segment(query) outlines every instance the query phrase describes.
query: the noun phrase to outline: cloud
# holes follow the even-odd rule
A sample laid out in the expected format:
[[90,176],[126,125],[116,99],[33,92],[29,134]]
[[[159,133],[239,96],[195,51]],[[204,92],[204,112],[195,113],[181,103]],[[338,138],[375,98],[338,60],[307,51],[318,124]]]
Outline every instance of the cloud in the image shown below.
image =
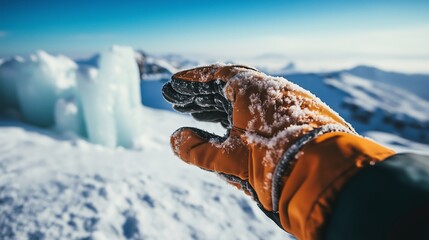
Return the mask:
[[383,56],[411,58],[427,58],[429,55],[429,47],[427,43],[429,36],[429,26],[420,26],[422,27],[408,28],[387,29],[347,32],[328,33],[320,32],[315,32],[310,34],[294,35],[283,35],[264,39],[266,48],[274,46],[277,48],[277,52],[286,52],[290,54],[310,55],[313,56],[317,55],[334,56],[371,56],[375,57]]
[[8,34],[9,33],[5,31],[1,31],[0,29],[0,38],[3,37],[7,36]]

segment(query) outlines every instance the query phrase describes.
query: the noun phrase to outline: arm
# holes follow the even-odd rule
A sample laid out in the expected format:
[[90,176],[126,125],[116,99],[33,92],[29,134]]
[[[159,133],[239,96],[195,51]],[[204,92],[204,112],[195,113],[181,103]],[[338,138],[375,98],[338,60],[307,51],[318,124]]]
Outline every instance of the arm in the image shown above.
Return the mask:
[[333,208],[327,223],[324,235],[326,239],[338,240],[343,239],[357,240],[362,239],[374,240],[379,239],[429,239],[429,156],[405,153],[395,155],[378,164],[365,168],[349,181],[338,195],[334,203]]
[[[195,128],[181,128],[171,136],[171,145],[176,155],[186,162],[197,166],[203,169],[217,173],[227,181],[252,196],[262,210],[282,228],[300,239],[319,239],[324,235],[329,218],[333,211],[336,200],[350,179],[363,170],[377,165],[386,158],[394,154],[393,151],[358,135],[350,125],[312,94],[287,80],[268,76],[251,68],[231,65],[223,66],[214,65],[180,72],[174,75],[171,82],[164,85],[163,92],[166,99],[171,102],[178,111],[191,113],[196,120],[219,122],[228,129],[224,137],[214,135]],[[330,226],[336,226],[333,220]]]

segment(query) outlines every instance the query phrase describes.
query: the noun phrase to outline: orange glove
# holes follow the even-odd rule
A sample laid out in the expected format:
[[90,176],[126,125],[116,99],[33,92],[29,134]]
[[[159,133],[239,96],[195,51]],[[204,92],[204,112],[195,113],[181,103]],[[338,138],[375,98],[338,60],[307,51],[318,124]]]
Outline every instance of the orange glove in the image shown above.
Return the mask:
[[211,134],[198,129],[185,127],[177,130],[171,137],[171,145],[176,155],[186,162],[217,173],[234,185],[242,189],[256,200],[261,209],[278,224],[287,230],[300,237],[298,232],[289,230],[287,220],[280,222],[279,211],[279,202],[284,187],[300,155],[300,150],[304,145],[322,134],[333,132],[343,132],[356,134],[353,128],[347,123],[335,112],[309,92],[283,78],[271,77],[249,67],[234,65],[213,65],[184,71],[174,74],[171,81],[163,87],[163,95],[173,106],[178,111],[191,113],[194,118],[204,121],[219,122],[228,129],[226,136],[222,137]]

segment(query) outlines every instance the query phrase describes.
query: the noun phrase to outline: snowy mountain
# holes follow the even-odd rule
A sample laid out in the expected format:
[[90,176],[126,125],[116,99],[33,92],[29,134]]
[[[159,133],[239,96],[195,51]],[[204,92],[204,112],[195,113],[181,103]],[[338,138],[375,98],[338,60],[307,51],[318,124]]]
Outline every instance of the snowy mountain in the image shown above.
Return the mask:
[[168,78],[175,72],[179,70],[178,69],[167,61],[161,58],[157,58],[153,56],[147,54],[142,51],[136,51],[135,56],[139,67],[141,79],[146,81],[153,80],[158,80]]
[[[348,121],[361,133],[368,131],[381,131],[398,135],[418,142],[429,143],[429,94],[426,90],[429,86],[429,75],[392,73],[380,70],[376,68],[361,66],[348,70],[317,73],[304,73],[298,72],[295,65],[291,62],[284,67],[270,70],[269,74],[281,76],[306,88],[324,101]],[[171,106],[167,104],[159,93],[163,84],[169,80],[170,74],[159,80],[150,82],[146,81],[141,82],[143,104],[151,107],[171,110]],[[201,65],[197,61],[195,65]]]
[[172,76],[171,75],[178,71],[205,64],[203,62],[189,59],[182,57],[184,56],[174,54],[164,55],[159,56],[155,55],[148,54],[140,50],[137,51],[135,51],[135,57],[139,67],[141,79],[145,81],[168,79]]
[[429,87],[429,75],[417,74],[406,74],[395,72],[384,71],[370,66],[358,66],[346,71],[351,74],[356,76],[392,85],[407,90],[428,101],[429,101],[429,93],[426,88]]
[[258,69],[264,72],[266,72],[270,74],[271,75],[278,76],[282,76],[297,73],[301,72],[297,69],[297,68],[296,64],[294,62],[290,62],[284,66],[279,68],[275,68],[259,67]]
[[194,60],[190,60],[179,55],[165,55],[161,56],[151,55],[141,51],[136,51],[135,56],[139,69],[141,81],[141,91],[144,92],[141,97],[142,99],[142,103],[153,108],[172,110],[171,105],[165,101],[163,99],[160,94],[163,84],[168,81],[175,72],[205,64],[202,62]]
[[395,134],[416,141],[424,143],[429,143],[429,102],[413,93],[393,85],[349,74],[347,71],[325,74],[300,74],[288,75],[284,76],[291,81],[296,83],[309,90],[324,101],[354,126],[357,131],[361,133],[368,131],[380,131]]
[[161,89],[165,82],[169,81],[171,76],[176,72],[198,66],[206,65],[206,61],[199,61],[186,58],[180,55],[174,54],[164,55],[160,56],[148,54],[142,51],[136,51],[135,54],[137,63],[139,67],[141,79],[142,102],[144,105],[159,109],[172,110],[171,105],[164,100],[161,95]]

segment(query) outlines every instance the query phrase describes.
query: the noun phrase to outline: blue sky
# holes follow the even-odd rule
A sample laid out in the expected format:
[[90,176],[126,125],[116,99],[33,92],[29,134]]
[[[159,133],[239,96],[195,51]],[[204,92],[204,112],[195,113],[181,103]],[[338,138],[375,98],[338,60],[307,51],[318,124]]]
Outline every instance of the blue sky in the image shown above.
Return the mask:
[[172,53],[215,56],[219,58],[233,58],[239,56],[254,56],[266,54],[283,54],[295,58],[315,57],[320,58],[347,56],[381,58],[410,58],[414,59],[429,58],[429,28],[429,1],[425,0],[398,1],[394,0],[350,1],[345,0],[275,1],[220,1],[170,1],[166,0],[138,1],[42,1],[0,0],[0,57],[7,57],[17,54],[25,54],[41,49],[54,53],[61,53],[74,57],[83,57],[104,49],[114,44],[128,45],[154,53]]

